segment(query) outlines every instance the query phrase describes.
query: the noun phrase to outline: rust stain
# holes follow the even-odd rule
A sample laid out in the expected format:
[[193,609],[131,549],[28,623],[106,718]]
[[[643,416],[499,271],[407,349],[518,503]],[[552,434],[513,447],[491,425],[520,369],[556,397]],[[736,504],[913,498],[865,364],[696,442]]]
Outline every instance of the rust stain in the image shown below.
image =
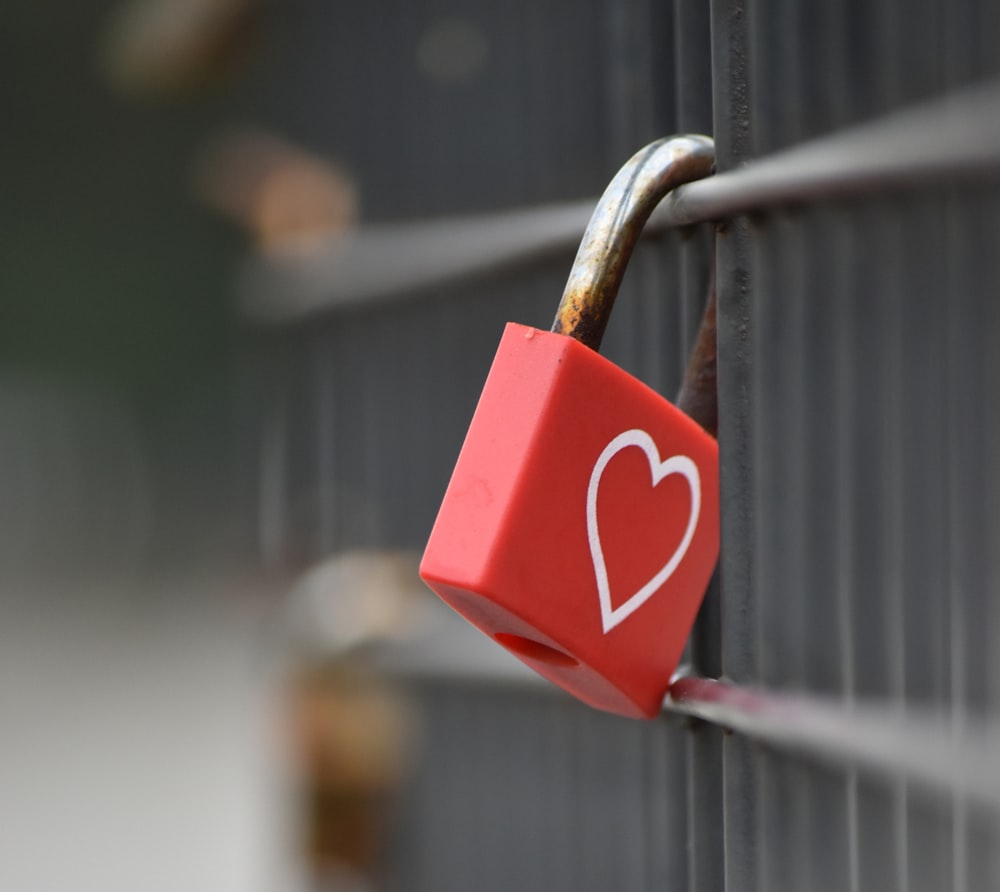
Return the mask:
[[710,138],[699,136],[680,136],[655,142],[636,153],[621,169],[604,192],[586,229],[552,327],[553,332],[569,335],[595,350],[599,348],[625,269],[643,227],[656,205],[675,187],[710,174],[714,167],[714,148]]
[[[714,148],[710,138],[698,136],[680,136],[655,142],[636,153],[623,167],[605,190],[586,229],[552,327],[553,332],[570,336],[594,350],[599,349],[626,267],[642,228],[657,203],[675,187],[711,174],[714,169]],[[713,274],[705,311],[676,404],[714,438],[718,430],[716,306],[715,287]]]
[[713,269],[706,306],[681,387],[675,404],[713,437],[718,437],[717,362],[717,303],[713,263]]

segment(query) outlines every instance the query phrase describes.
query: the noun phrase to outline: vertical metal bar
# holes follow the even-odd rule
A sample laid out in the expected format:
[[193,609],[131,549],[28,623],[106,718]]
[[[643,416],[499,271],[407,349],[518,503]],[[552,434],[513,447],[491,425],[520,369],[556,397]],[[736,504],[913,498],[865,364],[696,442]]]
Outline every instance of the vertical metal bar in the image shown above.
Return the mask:
[[[677,722],[654,722],[644,728],[645,761],[648,768],[642,779],[645,792],[643,819],[646,859],[646,884],[643,888],[651,890],[692,889],[694,884],[690,877],[689,860],[696,861],[696,853],[689,854],[690,842],[701,838],[688,827],[689,812],[684,809],[683,797],[691,788],[691,762],[687,754],[690,733]],[[721,845],[717,854],[721,869]],[[702,888],[713,888],[703,883]]]
[[[884,472],[892,462],[885,436],[885,407],[892,399],[887,384],[886,342],[889,330],[886,296],[893,287],[882,260],[888,253],[883,234],[885,227],[881,209],[862,206],[848,209],[842,224],[847,238],[846,255],[837,266],[843,270],[839,298],[845,308],[844,331],[850,331],[850,349],[842,356],[844,396],[851,421],[844,463],[851,468],[851,496],[843,495],[849,523],[845,547],[850,553],[850,574],[841,578],[849,604],[843,605],[850,624],[852,678],[844,678],[848,698],[857,693],[881,699],[890,691],[887,646],[890,625],[898,624],[889,611],[883,588],[888,510],[886,506]],[[895,884],[893,818],[891,793],[851,777],[849,792],[856,802],[852,843],[856,852],[858,884],[867,889],[892,888]]]
[[[983,517],[983,573],[979,603],[983,612],[982,635],[978,640],[982,646],[983,682],[978,691],[982,707],[994,715],[1000,712],[1000,648],[995,645],[1000,639],[1000,607],[996,594],[1000,587],[1000,549],[991,546],[1000,540],[1000,466],[993,458],[1000,453],[1000,413],[987,410],[993,401],[986,400],[976,408],[982,422],[984,459],[983,478],[979,483]],[[982,353],[984,394],[994,394],[1000,390],[1000,353],[994,347],[1000,340],[1000,306],[993,297],[996,285],[1000,280],[1000,259],[994,249],[995,233],[989,224],[996,221],[1000,198],[1000,191],[995,187],[986,192],[969,232],[981,280],[976,281],[976,293],[980,324],[978,332]],[[979,888],[1000,888],[1000,819],[993,815],[985,843],[980,845],[983,881]],[[981,287],[983,282],[995,283],[993,289]],[[993,746],[1000,747],[999,737],[993,741]],[[1000,11],[994,10],[992,14],[1000,18]]]
[[[782,476],[786,465],[773,459],[778,450],[768,439],[768,431],[780,431],[782,439],[789,436],[788,423],[781,410],[790,403],[785,397],[786,386],[795,379],[784,372],[793,366],[794,358],[785,354],[789,339],[790,313],[783,312],[786,287],[780,276],[782,249],[787,232],[785,223],[770,219],[755,232],[753,267],[755,272],[754,327],[752,382],[753,393],[758,395],[756,438],[753,488],[757,521],[753,533],[755,541],[755,590],[759,592],[754,633],[758,646],[758,677],[761,683],[769,686],[787,679],[787,642],[798,638],[787,626],[795,620],[793,610],[781,610],[782,593],[790,587],[783,583],[783,566],[778,558],[786,530],[777,520],[787,508],[787,485]],[[787,851],[794,845],[787,766],[774,754],[765,754],[761,761],[757,800],[757,844],[759,888],[775,892],[792,891],[795,881]],[[800,304],[796,301],[787,306],[790,311]]]
[[[957,238],[961,232],[961,217],[953,194],[947,204],[947,228],[944,247],[949,261],[947,292],[948,296],[946,360],[948,394],[946,401],[948,440],[946,444],[948,496],[948,610],[951,690],[950,695],[953,733],[960,741],[966,732],[966,662],[966,608],[978,584],[975,577],[981,568],[976,551],[976,528],[981,528],[981,517],[975,517],[974,488],[969,485],[981,472],[979,449],[983,439],[975,433],[975,406],[980,398],[981,371],[978,366],[975,312],[969,297],[974,287],[963,274],[975,261],[966,254]],[[952,846],[953,850],[951,885],[954,892],[965,892],[969,889],[968,840],[969,806],[960,794],[953,798]],[[968,522],[971,514],[975,518],[972,525]]]
[[[996,645],[989,635],[985,529],[989,526],[981,489],[986,475],[986,433],[982,415],[989,404],[984,353],[986,325],[981,308],[985,282],[996,281],[986,266],[992,251],[983,249],[983,235],[996,228],[980,197],[951,191],[946,200],[946,228],[944,248],[947,259],[948,328],[947,361],[949,541],[948,545],[951,700],[953,732],[960,741],[967,733],[967,718],[970,708],[982,713],[988,710],[983,684],[988,675],[987,654]],[[977,32],[988,29],[985,12],[970,3],[955,3],[944,6],[945,79],[953,89],[973,80],[982,61],[976,52]],[[969,805],[960,795],[953,800],[952,848],[953,854],[951,884],[955,892],[991,887],[988,862],[977,856],[983,834],[974,834]]]
[[[723,738],[718,729],[696,725],[685,736],[687,827],[688,851],[687,886],[690,891],[723,889],[725,875],[722,762]],[[713,130],[711,14],[709,5],[699,0],[674,0],[674,13],[675,103],[678,132],[709,133]],[[710,283],[705,271],[714,260],[714,245],[709,244],[709,232],[700,232],[681,243],[679,272],[680,310],[677,322],[681,337],[681,356],[686,357],[695,336]],[[711,677],[721,675],[721,596],[717,573],[705,598],[692,634],[687,656],[697,670]],[[679,385],[682,365],[678,362],[677,379]]]
[[699,0],[674,0],[674,67],[677,132],[686,133],[711,133],[713,125],[711,95],[712,73],[711,40],[711,22],[709,5]]
[[288,492],[287,467],[288,437],[288,409],[285,377],[287,372],[283,362],[273,375],[264,398],[266,408],[263,420],[260,443],[258,490],[258,545],[262,564],[272,570],[283,569],[286,556]]
[[542,722],[543,738],[539,767],[546,782],[543,817],[549,828],[547,842],[549,849],[547,854],[548,864],[544,888],[559,889],[573,889],[573,871],[576,860],[577,840],[573,818],[576,779],[574,775],[572,753],[574,738],[571,713],[574,707],[570,704],[556,703],[547,709]]
[[[803,232],[804,245],[800,254],[802,291],[782,296],[786,302],[800,301],[805,307],[801,340],[805,351],[800,376],[803,386],[801,406],[805,429],[802,534],[802,577],[793,592],[809,592],[802,657],[806,690],[843,697],[845,600],[840,595],[843,577],[850,572],[849,554],[840,546],[838,524],[841,494],[850,491],[852,468],[843,447],[846,436],[855,422],[851,410],[838,414],[838,395],[845,388],[838,373],[841,357],[850,355],[851,334],[841,323],[842,304],[836,291],[838,234],[844,232],[839,217],[834,210],[819,208],[804,213],[797,221]],[[848,785],[843,774],[814,769],[803,786],[807,839],[804,852],[809,868],[805,886],[814,889],[845,890],[850,884]]]
[[[904,702],[913,699],[942,702],[941,673],[947,671],[942,659],[942,634],[946,635],[947,616],[942,614],[940,596],[943,586],[940,543],[946,534],[936,522],[946,509],[938,477],[924,479],[931,465],[940,467],[944,457],[932,425],[929,429],[922,408],[940,403],[940,352],[936,337],[931,333],[940,291],[933,279],[935,269],[924,266],[940,251],[940,242],[927,255],[929,244],[926,212],[911,201],[895,201],[889,212],[899,220],[906,239],[897,255],[905,261],[898,282],[906,308],[899,316],[900,365],[903,376],[899,382],[898,490],[896,494],[900,575],[899,624],[902,630],[900,673]],[[941,833],[941,816],[932,814],[900,784],[898,790],[900,853],[903,860],[900,882],[906,888],[937,888],[943,880],[943,859],[947,857]],[[892,99],[912,100],[935,90],[939,79],[935,70],[940,63],[938,11],[933,3],[901,4],[896,12],[906,14],[910,23],[904,39],[896,42],[897,86],[902,94]],[[918,598],[922,602],[920,610],[911,609]]]
[[[693,727],[686,736],[686,755],[689,767],[687,802],[689,850],[689,890],[722,889],[725,876],[723,798],[723,736],[718,729],[701,725]],[[714,248],[708,246],[700,233],[681,246],[680,291],[682,300],[676,324],[683,333],[681,357],[687,357],[694,339],[710,285],[706,271],[709,260],[713,260]],[[722,633],[722,609],[719,576],[716,572],[706,594],[689,642],[688,658],[697,671],[710,677],[722,675],[721,637]],[[681,371],[679,363],[676,375],[679,382]]]
[[[722,663],[724,675],[740,682],[753,681],[757,674],[756,637],[750,632],[757,627],[755,593],[753,587],[753,494],[749,486],[752,479],[752,405],[748,382],[750,357],[752,281],[749,223],[741,219],[728,226],[717,239],[717,273],[719,308],[719,396],[722,527],[721,583],[722,587]],[[747,741],[728,735],[723,741],[724,816],[727,890],[746,892],[756,889],[756,862],[755,841],[757,780],[754,751]]]
[[381,429],[384,422],[382,407],[383,381],[386,375],[384,361],[380,363],[380,354],[384,354],[384,332],[377,314],[358,318],[357,333],[344,348],[352,358],[351,367],[365,372],[357,378],[355,387],[358,400],[356,428],[346,433],[356,439],[356,466],[361,471],[361,482],[358,500],[361,509],[354,522],[359,531],[362,544],[367,547],[384,545],[384,500],[380,497],[384,477],[383,462],[396,458],[389,455],[393,444],[383,439]]
[[423,510],[421,478],[426,474],[424,456],[432,454],[434,447],[429,404],[433,400],[429,390],[429,350],[433,349],[426,315],[408,306],[396,321],[390,356],[386,359],[395,379],[391,386],[399,393],[399,405],[393,420],[392,439],[405,444],[392,477],[398,494],[395,500],[400,509],[389,544],[393,547],[407,546],[423,538],[423,529],[416,533],[418,520]]
[[[936,196],[899,199],[895,204],[906,221],[907,243],[902,283],[907,295],[906,313],[900,333],[906,379],[900,398],[906,442],[898,460],[903,469],[904,551],[903,583],[908,596],[902,618],[907,634],[906,693],[908,702],[929,702],[945,712],[950,706],[947,549],[949,524],[947,490],[947,428],[938,422],[946,412],[945,356],[947,323],[943,261],[943,204]],[[946,809],[931,809],[913,799],[910,810],[909,869],[912,888],[943,888],[951,875],[951,816]]]
[[318,544],[322,554],[332,554],[337,543],[336,506],[338,499],[336,479],[337,456],[336,443],[336,427],[337,423],[336,392],[338,380],[334,363],[335,351],[331,349],[331,339],[328,335],[315,343],[312,358],[312,376],[315,383],[314,410],[317,421],[317,478],[316,493],[319,500],[318,511]]
[[[754,627],[754,605],[752,589],[753,551],[750,485],[752,466],[750,450],[752,427],[750,377],[751,312],[752,288],[750,223],[740,218],[718,230],[716,262],[719,311],[719,358],[720,446],[722,453],[723,553],[722,557],[723,599],[727,617],[723,630],[723,671],[736,681],[752,680],[757,672],[754,642],[748,631]],[[713,49],[717,78],[715,86],[716,126],[719,167],[726,170],[746,157],[749,144],[749,122],[737,115],[729,115],[729,110],[746,104],[745,35],[742,3],[729,3],[717,0],[713,5]]]
[[[900,337],[894,337],[886,344],[887,366],[887,390],[893,401],[886,415],[886,447],[882,453],[884,498],[890,508],[886,515],[885,541],[887,546],[882,590],[886,593],[888,618],[889,686],[893,708],[901,712],[905,710],[906,671],[906,641],[902,619],[906,607],[902,580],[904,567],[903,526],[905,519],[902,504],[904,481],[898,457],[906,445],[897,403],[905,378]],[[887,308],[886,331],[900,331],[902,326],[904,295],[901,280],[901,263],[904,247],[900,222],[891,218],[886,221],[883,269],[888,285],[885,296]],[[896,862],[896,890],[906,892],[909,888],[908,829],[907,789],[904,781],[897,779],[894,783],[894,851]]]
[[[705,725],[699,725],[688,731],[685,739],[687,762],[689,767],[686,793],[689,848],[688,883],[687,888],[692,892],[722,888],[725,873],[722,759],[723,749],[723,735],[719,729]],[[682,742],[676,739],[673,745],[678,745]]]
[[638,282],[640,293],[635,303],[638,311],[633,318],[633,339],[636,346],[635,359],[637,363],[638,376],[656,390],[669,398],[673,398],[679,378],[680,359],[677,348],[680,308],[684,295],[678,280],[678,239],[674,232],[650,239],[646,245],[639,246],[634,259],[635,268],[630,274],[633,282]]
[[[856,666],[855,617],[853,595],[859,584],[853,528],[863,522],[858,498],[859,476],[864,476],[864,452],[855,448],[859,438],[858,429],[867,418],[854,415],[854,395],[858,390],[859,350],[856,341],[856,333],[860,322],[850,286],[850,271],[857,249],[851,218],[846,215],[839,219],[835,235],[832,267],[834,279],[833,295],[834,305],[841,311],[838,329],[846,343],[841,348],[835,395],[835,415],[845,423],[838,425],[837,449],[846,478],[839,481],[836,509],[838,638],[841,671],[840,676],[841,695],[849,709],[853,705],[856,685]],[[856,769],[847,772],[846,783],[848,881],[851,892],[858,892],[860,884],[859,866],[858,779]]]
[[[604,5],[607,24],[604,48],[607,54],[606,83],[608,91],[606,119],[611,124],[604,129],[611,141],[608,148],[615,165],[620,165],[640,145],[656,137],[651,99],[652,83],[651,73],[652,55],[649,0],[612,0]],[[660,39],[667,35],[656,35]]]
[[[627,830],[626,838],[614,848],[623,862],[618,881],[626,888],[651,889],[649,868],[650,862],[648,848],[650,844],[658,847],[664,844],[661,840],[650,840],[647,831],[646,822],[649,812],[647,800],[656,793],[650,783],[652,775],[650,771],[649,751],[646,745],[647,726],[634,724],[622,729],[619,722],[608,726],[609,735],[615,740],[613,755],[615,761],[630,766],[622,785],[626,794],[622,800],[623,823]],[[657,758],[674,764],[681,756],[681,751],[657,753]],[[671,798],[672,812],[681,811],[682,799],[678,796]]]
[[[837,545],[834,560],[837,571],[836,592],[840,673],[840,693],[849,709],[853,703],[856,686],[856,653],[854,595],[859,586],[854,529],[868,523],[858,501],[859,478],[865,483],[865,452],[855,446],[860,440],[859,429],[867,419],[864,414],[855,412],[854,395],[857,391],[860,365],[857,337],[863,318],[858,313],[850,281],[859,251],[852,216],[834,215],[831,274],[834,311],[839,316],[836,328],[842,339],[837,359],[834,402],[838,433],[835,450],[846,479],[839,479],[837,488],[835,536]],[[844,126],[856,119],[856,107],[864,100],[852,91],[851,70],[855,64],[867,67],[871,58],[872,34],[857,32],[865,27],[858,9],[845,3],[824,5],[821,9],[829,46],[831,109],[836,126]],[[846,884],[851,892],[860,892],[859,780],[856,769],[850,767],[845,776],[846,842]],[[863,60],[858,63],[854,58],[853,43],[859,41]],[[859,22],[859,27],[850,29],[851,22]]]
[[[739,219],[718,234],[716,264],[719,316],[719,394],[722,530],[722,670],[736,682],[756,679],[757,659],[754,636],[748,632],[756,627],[753,581],[752,476],[752,407],[749,387],[750,365],[752,278],[749,223]],[[751,137],[748,102],[748,51],[746,7],[743,1],[712,0],[714,123],[718,169],[726,170],[748,157]],[[725,840],[725,881],[728,892],[750,892],[757,888],[755,838],[756,816],[756,768],[753,748],[746,742],[730,735],[723,742],[723,792]]]
[[[754,448],[755,461],[760,468],[769,463],[784,483],[781,502],[770,505],[758,528],[757,541],[762,541],[764,524],[772,528],[770,546],[772,563],[778,571],[765,594],[759,581],[755,590],[772,602],[767,614],[768,628],[760,625],[762,643],[769,640],[768,629],[783,630],[776,682],[784,686],[802,690],[810,679],[813,599],[798,595],[814,581],[810,562],[814,558],[811,531],[816,509],[810,499],[811,471],[810,384],[815,381],[820,358],[813,356],[815,346],[810,340],[814,303],[824,297],[813,293],[814,281],[808,263],[809,242],[804,218],[783,217],[773,222],[779,243],[773,293],[761,294],[756,302],[770,301],[772,322],[784,321],[784,338],[770,342],[762,339],[763,327],[757,324],[758,356],[766,351],[773,376],[780,376],[783,386],[759,393],[755,447],[768,437],[768,450]],[[810,777],[804,766],[784,764],[777,766],[787,785],[787,868],[791,888],[808,888],[813,879],[811,870]],[[772,840],[771,854],[779,859],[783,843],[778,837]],[[764,508],[764,495],[755,491],[755,509]]]
[[[996,592],[996,580],[990,578],[991,524],[988,483],[995,449],[995,414],[991,409],[997,378],[990,362],[996,330],[990,311],[993,289],[986,284],[997,282],[997,270],[992,247],[996,206],[995,189],[982,194],[952,193],[948,198],[946,243],[948,263],[947,427],[949,436],[950,558],[949,602],[951,633],[951,698],[954,735],[960,740],[967,734],[968,716],[992,712],[997,705],[990,702],[990,657],[995,648],[995,630],[990,628],[992,595]],[[970,812],[968,803],[957,797],[954,802],[953,844],[955,851],[952,880],[955,889],[994,888],[998,882],[981,847],[996,848],[975,824],[984,819]]]

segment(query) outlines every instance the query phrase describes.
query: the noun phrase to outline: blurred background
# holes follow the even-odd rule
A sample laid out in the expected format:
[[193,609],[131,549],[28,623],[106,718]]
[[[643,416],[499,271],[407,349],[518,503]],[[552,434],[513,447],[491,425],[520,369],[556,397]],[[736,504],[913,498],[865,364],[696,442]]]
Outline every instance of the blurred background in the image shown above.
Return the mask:
[[[651,45],[671,39],[672,12],[634,4],[327,3],[320,0],[45,0],[4,4],[0,12],[3,196],[0,207],[0,705],[0,888],[27,890],[55,888],[237,890],[416,888],[421,870],[437,889],[449,871],[420,793],[397,794],[421,759],[421,705],[356,655],[375,643],[442,634],[455,644],[416,577],[415,566],[504,321],[548,322],[592,200],[628,154],[662,131],[675,106],[670,57],[653,57]],[[528,270],[451,286],[451,266],[489,263],[491,243],[524,229],[523,221],[493,223],[493,213],[558,202],[562,231],[554,260],[529,259]],[[301,312],[300,301],[325,300],[328,272],[361,231],[359,283],[338,312]],[[459,241],[467,214],[493,230],[470,247]],[[429,259],[417,235],[441,219]],[[524,677],[498,653],[500,676]],[[426,279],[410,301],[412,277]]]
[[[2,890],[282,890],[963,889],[998,888],[1000,629],[994,542],[1000,530],[999,426],[995,423],[998,170],[997,12],[987,4],[933,0],[842,3],[617,0],[329,2],[314,0],[9,0],[0,7],[0,870]],[[719,727],[674,716],[643,724],[594,713],[549,689],[434,602],[415,568],[505,321],[548,327],[590,208],[619,165],[650,139],[680,131],[715,134],[721,171],[930,101],[909,131],[875,131],[822,156],[850,180],[852,166],[890,157],[858,190],[786,194],[643,239],[604,343],[606,354],[667,396],[676,391],[714,269],[718,281],[724,585],[713,584],[688,649],[693,670],[834,708],[841,737]],[[936,176],[901,175],[885,145],[933,148]],[[957,97],[971,85],[981,89],[972,112]]]

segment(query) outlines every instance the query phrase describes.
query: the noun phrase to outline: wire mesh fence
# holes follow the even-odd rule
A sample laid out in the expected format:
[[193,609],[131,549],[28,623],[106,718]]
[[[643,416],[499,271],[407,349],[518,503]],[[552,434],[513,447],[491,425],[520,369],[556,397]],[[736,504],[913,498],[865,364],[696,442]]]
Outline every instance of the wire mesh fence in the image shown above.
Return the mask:
[[[402,156],[356,160],[397,177],[370,190],[378,213],[403,218],[433,195],[435,211],[467,213],[596,193],[618,161],[654,134],[714,128],[721,181],[761,185],[745,163],[820,137],[818,159],[849,175],[868,165],[863,187],[785,188],[803,168],[772,166],[771,194],[714,214],[711,182],[690,187],[691,208],[704,201],[694,229],[650,237],[635,258],[606,341],[608,355],[668,396],[675,391],[706,290],[714,240],[720,319],[720,437],[723,495],[722,583],[710,593],[688,652],[695,672],[777,694],[778,713],[698,707],[642,725],[593,714],[553,694],[452,681],[420,686],[427,726],[421,767],[397,814],[398,846],[388,880],[398,889],[981,889],[998,887],[996,719],[998,681],[995,540],[1000,529],[999,431],[992,396],[999,384],[996,250],[999,143],[988,128],[997,94],[988,88],[964,118],[948,118],[953,91],[995,75],[995,12],[967,3],[798,4],[713,2],[710,8],[680,0],[667,8],[643,3],[503,7],[483,27],[499,49],[531,20],[523,66],[451,105],[441,101]],[[514,264],[472,284],[449,278],[270,335],[274,364],[258,376],[246,423],[259,434],[261,545],[277,562],[354,547],[421,546],[505,320],[547,324],[570,259],[557,252],[551,259]],[[466,133],[445,164],[438,153],[470,102],[502,108],[525,129],[482,151],[466,144],[490,135]],[[836,140],[844,129],[942,95],[909,129],[859,131],[847,148]],[[335,98],[345,107],[392,81],[394,52],[387,46],[360,96]],[[469,184],[487,175],[501,150],[509,178],[469,205]],[[938,155],[903,169],[912,143]]]

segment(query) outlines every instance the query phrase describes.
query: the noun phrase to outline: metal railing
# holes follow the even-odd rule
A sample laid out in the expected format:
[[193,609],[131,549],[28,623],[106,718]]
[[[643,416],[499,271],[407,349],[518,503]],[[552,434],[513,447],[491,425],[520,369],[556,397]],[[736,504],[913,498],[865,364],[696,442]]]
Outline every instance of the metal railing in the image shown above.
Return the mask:
[[[1000,85],[991,83],[792,148],[676,190],[654,213],[648,228],[657,231],[823,199],[836,199],[1000,174]],[[966,718],[958,729],[949,714],[930,708],[895,709],[876,699],[851,698],[850,702],[785,694],[691,676],[676,680],[663,710],[711,722],[769,744],[846,766],[901,778],[939,793],[951,794],[1000,808],[1000,727],[990,718]],[[282,262],[256,261],[243,305],[252,317],[271,322],[290,322],[315,313],[421,294],[421,289],[465,280],[575,248],[592,203],[583,201],[559,207],[507,212],[486,217],[417,223],[358,231],[314,256]],[[526,676],[497,670],[497,663],[477,661],[467,645],[456,655],[447,638],[437,638],[405,659],[389,659],[395,670],[418,676],[508,682]]]

